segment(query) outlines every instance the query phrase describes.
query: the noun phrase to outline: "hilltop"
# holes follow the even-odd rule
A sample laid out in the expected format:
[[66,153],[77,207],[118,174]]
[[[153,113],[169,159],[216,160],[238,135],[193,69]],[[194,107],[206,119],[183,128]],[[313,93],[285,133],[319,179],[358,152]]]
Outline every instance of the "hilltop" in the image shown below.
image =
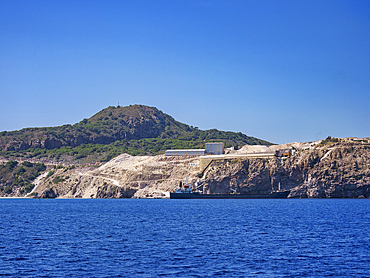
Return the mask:
[[177,121],[172,117],[153,107],[141,105],[132,105],[124,107],[115,107],[111,106],[102,110],[91,117],[73,125],[66,125],[55,127],[33,128],[26,128],[18,131],[6,132],[0,132],[0,155],[6,159],[23,159],[34,160],[52,163],[60,162],[65,163],[90,163],[105,162],[120,154],[125,152],[131,155],[153,155],[163,153],[165,149],[176,148],[202,148],[205,142],[218,140],[224,142],[226,146],[261,145],[272,145],[269,142],[240,133],[220,131],[216,129],[202,130]]

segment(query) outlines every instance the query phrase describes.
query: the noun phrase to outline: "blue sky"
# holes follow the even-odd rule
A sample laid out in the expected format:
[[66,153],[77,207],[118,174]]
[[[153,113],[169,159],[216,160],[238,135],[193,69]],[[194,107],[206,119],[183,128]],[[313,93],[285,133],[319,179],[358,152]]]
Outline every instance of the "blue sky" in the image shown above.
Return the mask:
[[370,1],[314,1],[215,0],[99,1],[35,1],[0,0],[0,131],[18,130],[27,127],[55,126],[76,123],[111,105],[143,104],[156,107],[181,122],[204,129],[214,128],[239,132],[276,143],[317,140],[328,137],[368,137],[370,125]]

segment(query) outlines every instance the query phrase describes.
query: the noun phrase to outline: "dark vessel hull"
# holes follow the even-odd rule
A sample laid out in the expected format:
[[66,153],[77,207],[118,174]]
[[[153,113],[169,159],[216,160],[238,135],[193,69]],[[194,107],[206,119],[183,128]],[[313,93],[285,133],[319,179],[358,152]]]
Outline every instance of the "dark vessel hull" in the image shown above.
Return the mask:
[[275,192],[264,194],[202,194],[195,192],[197,193],[170,193],[170,199],[282,199],[287,198],[288,194],[289,196],[290,191],[278,191],[280,192]]

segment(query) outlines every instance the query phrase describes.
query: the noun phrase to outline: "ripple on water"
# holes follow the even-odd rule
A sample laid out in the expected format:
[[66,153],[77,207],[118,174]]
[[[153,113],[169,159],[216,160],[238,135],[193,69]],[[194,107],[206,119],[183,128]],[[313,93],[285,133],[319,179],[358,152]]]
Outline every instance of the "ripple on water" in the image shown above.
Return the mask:
[[5,277],[149,277],[157,276],[172,277],[344,277],[350,276],[367,277],[370,272],[370,235],[368,229],[370,222],[370,200],[40,200],[2,200],[0,202],[2,215],[0,226],[0,273]]

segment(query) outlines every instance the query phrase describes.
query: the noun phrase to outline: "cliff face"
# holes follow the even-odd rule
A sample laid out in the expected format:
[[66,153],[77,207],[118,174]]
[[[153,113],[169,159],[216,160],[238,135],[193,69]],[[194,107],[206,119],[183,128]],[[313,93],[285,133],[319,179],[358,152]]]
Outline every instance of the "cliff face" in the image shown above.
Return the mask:
[[[368,139],[362,140],[343,139],[337,142],[325,141],[308,144],[297,143],[270,147],[274,148],[290,148],[294,151],[290,157],[265,159],[257,158],[230,159],[213,162],[200,181],[201,188],[206,185],[211,193],[267,193],[273,190],[277,190],[280,184],[281,189],[291,191],[289,197],[304,198],[370,198],[370,148]],[[191,182],[196,182],[199,171],[199,160],[197,156],[179,157],[159,155],[155,156],[132,156],[123,154],[98,168],[76,167],[58,167],[51,173],[46,172],[37,179],[37,184],[32,193],[33,197],[52,198],[56,197],[65,198],[125,198],[136,197],[140,198],[157,197],[164,198],[169,197],[169,192],[178,188],[179,182],[188,177]],[[13,196],[21,196],[19,192]]]
[[255,193],[260,192],[268,192],[272,190],[277,190],[280,182],[281,189],[288,190],[292,190],[289,197],[310,198],[349,198],[370,197],[370,146],[353,142],[347,141],[315,146],[315,147],[299,150],[289,158],[281,159],[276,158],[272,159],[249,159],[229,161],[218,163],[214,163],[207,172],[206,182],[211,192],[219,192],[228,193],[236,190],[236,192],[251,192]]

